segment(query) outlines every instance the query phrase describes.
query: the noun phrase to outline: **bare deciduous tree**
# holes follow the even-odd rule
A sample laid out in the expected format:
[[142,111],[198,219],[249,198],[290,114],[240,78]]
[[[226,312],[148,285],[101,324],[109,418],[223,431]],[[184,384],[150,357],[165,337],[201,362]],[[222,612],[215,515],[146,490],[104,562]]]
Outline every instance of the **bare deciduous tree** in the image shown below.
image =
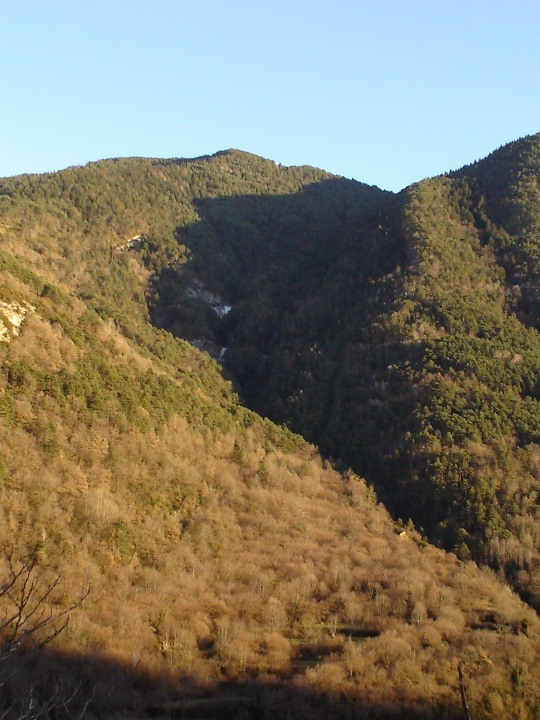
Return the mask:
[[48,582],[43,583],[37,570],[37,551],[30,552],[20,563],[15,560],[13,551],[4,547],[3,553],[7,568],[0,582],[0,719],[5,720],[37,720],[41,718],[59,717],[82,718],[85,714],[91,698],[87,698],[78,703],[75,711],[75,699],[79,696],[80,684],[62,677],[50,678],[45,687],[24,673],[25,664],[36,657],[39,650],[56,638],[64,631],[69,621],[70,612],[81,605],[90,592],[89,586],[83,588],[77,600],[64,609],[55,612],[50,603],[60,582],[59,576]]

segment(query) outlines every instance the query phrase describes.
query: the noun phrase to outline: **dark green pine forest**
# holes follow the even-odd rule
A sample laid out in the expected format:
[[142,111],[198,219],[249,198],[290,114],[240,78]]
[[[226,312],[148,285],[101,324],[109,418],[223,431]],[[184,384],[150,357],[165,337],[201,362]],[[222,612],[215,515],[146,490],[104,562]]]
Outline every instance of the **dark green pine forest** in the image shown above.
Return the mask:
[[[515,141],[468,167],[416,183],[396,194],[308,167],[287,167],[235,149],[196,159],[109,159],[53,173],[0,179],[0,506],[3,578],[27,557],[47,587],[62,577],[69,589],[92,577],[93,608],[83,613],[66,592],[50,609],[72,607],[75,621],[65,649],[142,658],[147,677],[166,670],[172,698],[176,672],[193,683],[190,698],[215,690],[219,682],[263,678],[267,693],[289,680],[294,692],[304,683],[295,717],[319,717],[311,692],[337,705],[354,696],[356,710],[335,717],[393,716],[407,707],[411,717],[458,717],[460,710],[454,680],[457,656],[474,668],[468,680],[477,717],[535,717],[540,704],[534,641],[540,600],[540,134]],[[0,643],[0,702],[17,718],[3,680]],[[274,693],[275,717],[287,717],[287,700]],[[0,635],[6,643],[6,616],[0,585]],[[285,537],[299,554],[289,568]],[[132,715],[146,716],[130,694]],[[119,708],[129,702],[115,687]]]

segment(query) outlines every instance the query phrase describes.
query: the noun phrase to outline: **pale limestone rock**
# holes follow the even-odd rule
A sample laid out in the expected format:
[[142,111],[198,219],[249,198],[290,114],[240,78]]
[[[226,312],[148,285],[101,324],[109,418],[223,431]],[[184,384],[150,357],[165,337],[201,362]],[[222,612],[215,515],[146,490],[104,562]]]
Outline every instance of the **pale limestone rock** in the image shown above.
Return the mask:
[[8,302],[4,301],[0,301],[0,342],[9,342],[15,337],[19,336],[21,326],[28,312],[35,312],[35,307],[26,302],[22,304],[15,301]]

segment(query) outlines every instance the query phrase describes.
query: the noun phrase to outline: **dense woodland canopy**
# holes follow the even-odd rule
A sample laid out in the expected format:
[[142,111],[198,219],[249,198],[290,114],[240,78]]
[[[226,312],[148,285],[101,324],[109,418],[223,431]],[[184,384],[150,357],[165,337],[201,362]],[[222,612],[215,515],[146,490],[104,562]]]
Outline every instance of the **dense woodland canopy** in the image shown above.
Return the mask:
[[[74,709],[87,687],[93,711],[167,714],[276,717],[460,716],[457,663],[463,661],[473,717],[536,717],[540,709],[540,626],[533,608],[540,608],[540,194],[540,135],[514,142],[462,171],[417,183],[396,195],[308,167],[289,168],[233,150],[194,160],[117,159],[51,174],[0,179],[0,319],[5,329],[0,347],[0,539],[8,549],[2,577],[9,577],[9,561],[33,557],[38,587],[55,587],[42,606],[54,614],[74,604],[81,587],[91,584],[89,599],[72,611],[70,626],[52,644],[45,671],[33,665],[5,675],[5,654],[0,653],[0,702],[17,718],[24,712],[12,699],[33,683],[45,698],[68,653],[82,653]],[[101,681],[91,683],[84,669],[91,660]],[[0,592],[2,618],[10,600]]]

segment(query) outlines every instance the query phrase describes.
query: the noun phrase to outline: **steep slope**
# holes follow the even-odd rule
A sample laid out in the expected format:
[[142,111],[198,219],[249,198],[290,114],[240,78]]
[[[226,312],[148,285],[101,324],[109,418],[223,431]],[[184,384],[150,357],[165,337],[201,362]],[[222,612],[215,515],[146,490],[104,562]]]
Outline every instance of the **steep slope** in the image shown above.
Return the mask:
[[[22,557],[36,547],[41,582],[63,579],[50,600],[52,610],[68,606],[86,581],[93,587],[87,604],[73,612],[70,631],[58,641],[90,658],[114,657],[125,666],[141,662],[149,675],[170,672],[172,698],[211,692],[223,680],[240,684],[257,677],[275,700],[277,686],[287,693],[279,717],[392,716],[459,715],[456,661],[465,662],[469,700],[477,716],[535,717],[540,707],[538,641],[540,630],[537,616],[492,575],[426,544],[415,531],[396,526],[358,475],[333,471],[303,439],[244,408],[215,360],[150,322],[190,322],[189,338],[230,344],[231,364],[246,395],[307,430],[375,474],[380,459],[380,487],[388,491],[432,461],[430,435],[405,436],[412,423],[423,423],[417,392],[439,387],[422,371],[425,354],[447,336],[427,311],[448,296],[445,273],[436,274],[429,244],[436,230],[418,230],[425,209],[441,199],[435,227],[459,227],[449,178],[422,185],[399,198],[310,169],[288,169],[236,151],[196,161],[109,161],[52,175],[2,180],[0,192],[2,320],[0,418],[2,441],[0,538]],[[473,242],[466,252],[471,284],[484,275],[483,254]],[[523,334],[521,366],[530,365],[525,344],[535,333],[514,322]],[[149,714],[123,695],[113,700],[124,710]],[[491,314],[507,318],[496,288]],[[396,476],[411,457],[413,473]],[[257,394],[261,377],[272,396]],[[233,307],[222,319],[213,307]],[[151,713],[166,714],[173,707],[164,705]]]
[[463,171],[418,183],[395,197],[331,178],[286,197],[221,198],[198,201],[199,223],[179,231],[199,276],[223,289],[234,310],[222,321],[193,307],[184,276],[167,269],[154,276],[151,308],[157,323],[190,340],[201,336],[215,353],[226,346],[225,361],[249,406],[315,441],[323,452],[351,464],[371,481],[396,517],[411,518],[431,539],[499,568],[536,605],[540,598],[537,452],[539,419],[537,380],[539,367],[538,300],[539,136],[516,142]]
[[523,325],[511,311],[505,273],[497,248],[474,217],[478,210],[466,180],[460,175],[426,182],[409,191],[405,216],[405,230],[413,261],[407,273],[405,290],[408,298],[387,325],[399,333],[404,343],[417,343],[418,354],[407,372],[413,395],[407,442],[395,471],[403,480],[403,504],[434,537],[440,536],[446,543],[459,545],[500,567],[534,599],[538,592],[538,507],[535,499],[539,483],[535,467],[540,417],[536,387],[540,354],[538,332]]
[[[535,615],[491,575],[425,544],[416,533],[398,530],[362,480],[350,472],[343,476],[324,466],[312,447],[239,406],[213,361],[183,343],[164,338],[173,362],[152,358],[73,298],[17,267],[3,271],[4,293],[12,306],[28,309],[17,335],[2,345],[2,474],[0,538],[21,556],[36,547],[40,583],[62,579],[49,604],[54,612],[77,598],[79,588],[89,582],[92,592],[83,607],[73,611],[68,635],[60,638],[65,649],[85,653],[95,668],[111,656],[124,665],[143,663],[149,694],[152,674],[172,674],[170,689],[159,701],[163,713],[169,701],[194,695],[212,696],[219,681],[240,682],[257,677],[274,688],[290,695],[279,717],[328,717],[356,703],[355,717],[408,711],[415,718],[438,709],[457,716],[456,659],[465,662],[470,703],[489,717],[503,711],[510,717],[534,717],[540,705],[538,676],[540,625]],[[135,710],[133,696],[106,686],[106,706]],[[139,687],[137,706],[143,717],[149,700]],[[14,693],[20,692],[21,676],[14,676]],[[48,659],[47,678],[55,675]]]

